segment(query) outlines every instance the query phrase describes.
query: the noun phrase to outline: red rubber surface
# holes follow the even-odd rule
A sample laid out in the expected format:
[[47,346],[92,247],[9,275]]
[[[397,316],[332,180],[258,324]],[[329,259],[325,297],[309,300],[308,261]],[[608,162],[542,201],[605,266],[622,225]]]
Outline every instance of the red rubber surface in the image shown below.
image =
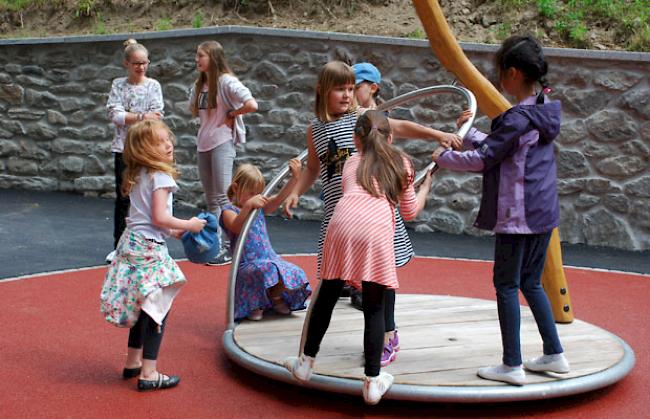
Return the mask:
[[[576,396],[541,401],[480,405],[427,404],[385,401],[374,407],[365,406],[361,398],[319,392],[277,382],[256,375],[231,363],[223,353],[221,341],[225,325],[225,299],[229,267],[209,267],[183,262],[181,266],[189,281],[175,302],[170,315],[159,359],[160,371],[181,376],[181,383],[176,389],[140,394],[136,389],[136,380],[125,381],[120,378],[126,351],[127,330],[114,327],[104,321],[99,312],[99,293],[106,268],[52,274],[13,281],[0,281],[0,374],[0,416],[4,418],[54,418],[121,417],[184,418],[227,417],[232,418],[297,417],[467,417],[630,418],[650,417],[650,379],[650,277],[637,275],[566,268],[575,316],[618,335],[632,347],[636,356],[636,364],[632,372],[619,383],[604,389]],[[470,261],[418,258],[399,271],[402,292],[435,294],[494,299],[491,277],[491,263]],[[311,279],[315,277],[315,258],[310,256],[286,258],[304,267]],[[495,354],[495,362],[499,362],[500,354]]]

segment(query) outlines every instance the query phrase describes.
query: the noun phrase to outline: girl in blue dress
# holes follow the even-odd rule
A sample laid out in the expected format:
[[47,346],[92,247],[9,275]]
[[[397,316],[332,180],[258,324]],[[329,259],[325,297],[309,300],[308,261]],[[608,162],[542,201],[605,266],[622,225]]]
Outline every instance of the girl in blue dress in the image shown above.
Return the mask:
[[280,258],[272,248],[267,231],[264,214],[274,212],[292,191],[301,173],[301,162],[297,159],[291,159],[289,165],[292,176],[278,194],[270,197],[263,197],[261,193],[265,186],[264,177],[257,167],[250,164],[244,164],[238,167],[227,193],[232,205],[226,205],[221,215],[220,223],[230,240],[232,252],[245,221],[251,211],[260,209],[249,231],[242,253],[236,282],[235,299],[235,319],[261,320],[265,310],[272,309],[279,314],[288,314],[292,311],[303,309],[307,298],[311,295],[311,289],[305,273],[301,268]]

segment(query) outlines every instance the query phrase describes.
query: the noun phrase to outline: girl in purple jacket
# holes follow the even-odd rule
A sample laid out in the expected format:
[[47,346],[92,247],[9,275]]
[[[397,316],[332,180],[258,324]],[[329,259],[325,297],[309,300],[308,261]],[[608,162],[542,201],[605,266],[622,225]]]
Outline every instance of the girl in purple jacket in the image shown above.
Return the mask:
[[[477,375],[485,379],[523,385],[526,381],[520,349],[520,309],[517,291],[521,290],[532,311],[543,341],[543,355],[523,362],[526,370],[568,373],[570,369],[558,336],[548,299],[541,285],[541,276],[551,232],[559,223],[559,205],[556,187],[556,166],[552,142],[559,134],[561,115],[560,101],[550,101],[545,95],[548,91],[546,78],[547,66],[540,44],[531,36],[512,36],[504,41],[496,56],[499,80],[503,90],[517,99],[518,104],[493,120],[489,136],[472,128],[464,140],[465,151],[458,152],[438,147],[431,157],[440,167],[460,171],[483,172],[483,186],[481,204],[475,227],[496,232],[493,280],[496,291],[498,312],[503,348],[503,363],[497,366],[480,368]],[[466,110],[457,121],[461,125],[470,115]],[[541,84],[541,92],[536,92],[536,83]]]

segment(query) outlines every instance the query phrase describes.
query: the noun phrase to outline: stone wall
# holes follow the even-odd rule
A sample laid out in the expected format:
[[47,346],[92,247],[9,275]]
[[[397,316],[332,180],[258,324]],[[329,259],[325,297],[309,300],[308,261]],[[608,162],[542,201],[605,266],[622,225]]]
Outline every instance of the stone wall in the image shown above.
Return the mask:
[[[162,83],[165,102],[165,119],[178,137],[177,159],[182,171],[181,190],[176,196],[179,205],[204,206],[195,163],[195,135],[198,125],[188,112],[187,90],[196,76],[194,57],[196,46],[205,39],[218,39],[224,46],[234,72],[250,87],[260,106],[257,113],[246,116],[249,142],[238,149],[238,160],[257,163],[269,179],[282,164],[305,148],[305,129],[313,114],[313,95],[318,69],[329,60],[372,61],[382,70],[385,79],[380,90],[386,99],[424,86],[452,83],[454,77],[443,69],[424,41],[324,33],[233,27],[222,27],[135,35],[150,51],[149,75]],[[650,54],[547,49],[553,95],[564,103],[564,120],[560,138],[556,141],[563,241],[638,250],[650,248]],[[110,145],[113,129],[106,116],[105,105],[112,78],[126,74],[121,65],[123,36],[79,37],[38,40],[12,40],[0,42],[0,188],[68,191],[109,197],[113,194],[114,183]],[[479,205],[480,175],[439,171],[426,210],[409,226],[419,231],[437,230],[457,234],[483,234],[472,226]],[[455,117],[463,106],[456,96],[435,96],[394,112],[393,116],[413,119],[443,130],[452,130]],[[485,74],[492,74],[494,46],[464,44],[469,59]],[[298,217],[318,219],[321,214],[318,185],[302,199]],[[420,168],[428,160],[433,146],[425,141],[400,142]],[[484,131],[489,129],[488,119],[480,116],[475,125]]]

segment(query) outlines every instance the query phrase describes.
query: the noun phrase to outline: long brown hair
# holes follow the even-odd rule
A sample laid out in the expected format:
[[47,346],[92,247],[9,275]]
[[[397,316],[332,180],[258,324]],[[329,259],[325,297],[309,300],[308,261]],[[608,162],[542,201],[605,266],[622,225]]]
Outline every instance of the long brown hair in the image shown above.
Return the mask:
[[124,147],[123,158],[126,168],[124,172],[123,181],[121,188],[123,195],[128,195],[133,187],[138,182],[138,177],[142,168],[146,168],[148,173],[159,171],[166,173],[176,179],[179,173],[174,162],[170,163],[166,162],[164,157],[157,150],[157,146],[161,140],[157,134],[157,130],[161,129],[165,131],[174,145],[176,144],[176,140],[173,134],[169,128],[164,122],[156,120],[147,120],[134,124],[129,128]]
[[[353,69],[348,65],[340,61],[333,61],[324,65],[321,69],[318,76],[318,83],[316,87],[315,114],[318,119],[324,122],[329,122],[335,119],[328,112],[328,97],[331,90],[335,87],[348,84],[355,85],[355,77]],[[355,96],[352,94],[352,102],[349,111],[355,111],[357,107]]]
[[406,155],[387,141],[392,132],[388,120],[382,111],[368,110],[357,119],[354,131],[359,140],[360,150],[362,157],[357,172],[357,182],[369,193],[375,197],[379,197],[383,194],[391,204],[397,205],[400,195],[408,184],[407,174],[412,172],[412,168],[409,172],[405,166],[405,161],[411,162]]
[[233,74],[227,62],[224,50],[221,44],[215,41],[205,41],[198,46],[198,49],[206,53],[209,58],[209,64],[207,72],[200,72],[199,76],[196,81],[194,87],[194,100],[191,106],[191,111],[193,116],[198,116],[199,110],[199,96],[204,84],[208,84],[208,112],[217,107],[218,82],[219,78],[224,74]]

